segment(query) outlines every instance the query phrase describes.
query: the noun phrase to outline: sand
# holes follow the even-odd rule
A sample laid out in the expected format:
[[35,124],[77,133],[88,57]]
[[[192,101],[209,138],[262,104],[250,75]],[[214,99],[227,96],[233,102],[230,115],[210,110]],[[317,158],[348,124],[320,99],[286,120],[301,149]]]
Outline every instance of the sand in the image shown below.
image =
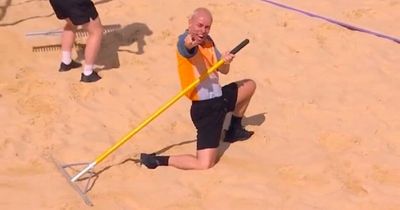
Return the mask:
[[[55,17],[47,0],[0,0],[0,7],[0,192],[0,209],[53,209],[73,210],[78,209],[171,209],[222,209],[343,210],[394,210],[400,208],[400,116],[399,112],[400,102],[400,44],[365,33],[350,30],[325,21],[271,5],[262,1],[239,0],[201,1],[188,0],[148,1],[105,0],[95,2],[104,25],[120,24],[122,29],[105,34],[97,65],[98,70],[103,79],[93,84],[79,83],[81,69],[61,73],[57,71],[60,60],[60,36],[24,36],[30,32],[62,29],[64,23]],[[196,133],[189,116],[190,100],[182,98],[94,168],[98,176],[88,195],[95,206],[88,207],[54,166],[51,156],[64,163],[91,162],[142,122],[180,90],[176,66],[175,49],[177,38],[187,27],[187,18],[193,10],[200,6],[208,7],[214,15],[214,22],[210,33],[221,51],[229,50],[247,37],[251,43],[236,55],[229,75],[220,77],[222,85],[245,77],[257,81],[257,90],[247,111],[244,125],[256,134],[248,141],[221,145],[221,159],[214,168],[203,171],[185,171],[166,166],[151,170],[136,164],[140,152],[159,152],[165,155],[188,153],[195,154]],[[400,0],[318,1],[314,0],[296,1],[285,0],[280,2],[321,15],[396,37],[400,37]],[[79,37],[73,53],[75,59],[82,60],[82,51],[78,46],[85,43],[85,37]],[[33,53],[33,47],[43,49]]]

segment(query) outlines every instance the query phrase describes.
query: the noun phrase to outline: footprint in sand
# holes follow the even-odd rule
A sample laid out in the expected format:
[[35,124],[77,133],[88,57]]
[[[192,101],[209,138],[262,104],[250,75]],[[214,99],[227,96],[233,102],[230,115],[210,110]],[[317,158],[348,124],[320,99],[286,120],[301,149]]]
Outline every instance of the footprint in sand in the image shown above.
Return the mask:
[[385,144],[388,151],[393,154],[397,156],[400,156],[400,147],[399,143],[400,135],[400,131],[386,131],[382,139],[382,143],[384,143]]
[[304,184],[303,180],[304,180],[305,175],[302,171],[291,166],[286,166],[278,169],[278,174],[281,179],[286,183],[290,184],[299,185]]
[[372,176],[371,174],[372,179],[376,181],[380,184],[383,184],[395,187],[400,187],[400,169],[395,169],[387,167],[379,166],[375,165],[372,169]]
[[330,33],[328,32],[335,30],[339,33],[339,31],[340,29],[330,24],[326,23],[323,23],[316,27],[314,27],[310,30],[313,34],[316,41],[320,47],[320,48],[325,49],[326,49],[327,45],[327,43],[329,40],[329,36],[325,35],[328,34]]
[[32,156],[31,152],[34,151],[39,151],[39,146],[35,145],[30,137],[31,137],[30,132],[28,129],[19,129],[18,133],[20,134],[17,136],[8,136],[10,137],[5,136],[3,140],[0,140],[0,158],[8,158],[28,159],[32,158]]
[[331,170],[337,179],[342,185],[342,189],[354,195],[360,196],[364,196],[368,194],[368,190],[363,186],[362,179],[359,177],[363,177],[364,175],[352,166],[351,162],[347,161],[340,161],[335,159],[332,165],[331,166]]
[[59,109],[54,99],[54,97],[47,95],[32,95],[34,96],[30,96],[18,99],[18,110],[22,115],[26,115],[41,116],[49,114],[54,114],[59,113]]
[[167,42],[168,46],[170,46],[174,45],[176,40],[175,37],[174,33],[167,29],[163,30],[162,29],[161,33],[157,34],[155,37],[151,38],[151,41],[155,41],[159,42],[159,41],[163,42]]
[[254,20],[254,18],[258,18],[259,17],[261,12],[260,13],[260,9],[256,8],[257,9],[250,8],[245,11],[244,12],[244,18],[247,20]]
[[359,147],[362,142],[359,138],[346,134],[345,134],[330,132],[331,133],[326,133],[320,136],[318,140],[319,145],[321,146],[328,151],[333,153],[346,151],[352,148]]
[[49,93],[45,92],[50,89],[55,85],[53,83],[36,80],[29,80],[27,81],[23,81],[20,85],[19,92],[23,93],[17,100],[17,105],[16,110],[22,115],[26,115],[32,118],[31,122],[34,124],[35,121],[40,119],[43,122],[47,123],[55,119],[55,118],[60,112],[60,105],[55,97]]
[[353,194],[361,196],[369,194],[368,193],[368,192],[362,185],[361,181],[351,178],[347,178],[349,179],[344,180],[343,184],[344,184],[345,189],[352,193]]
[[[0,152],[1,156],[0,157],[4,155],[4,153],[6,157],[7,156],[8,152],[9,154],[12,149],[13,151],[12,142],[16,142],[11,138],[6,137],[0,141]],[[12,152],[15,153],[15,152],[16,151]]]
[[323,176],[321,175],[321,171],[313,169],[314,168],[307,168],[300,166],[284,166],[277,169],[278,175],[280,179],[285,184],[297,186],[307,186],[307,188],[316,188],[320,189],[324,188],[325,190],[330,191],[331,185],[328,177],[327,176]]
[[323,49],[327,48],[326,47],[326,43],[327,37],[319,33],[318,32],[315,36],[316,39],[319,46]]
[[174,122],[170,123],[170,131],[173,132],[176,130],[177,126],[177,122],[176,121],[172,121]]
[[345,16],[351,20],[359,19],[365,17],[365,16],[372,17],[374,15],[375,11],[371,9],[355,9],[357,10],[353,10],[349,12],[344,13]]
[[97,93],[104,92],[104,88],[95,86],[88,86],[84,84],[78,83],[71,83],[69,86],[69,88],[70,98],[75,101],[79,102],[88,100],[96,96]]

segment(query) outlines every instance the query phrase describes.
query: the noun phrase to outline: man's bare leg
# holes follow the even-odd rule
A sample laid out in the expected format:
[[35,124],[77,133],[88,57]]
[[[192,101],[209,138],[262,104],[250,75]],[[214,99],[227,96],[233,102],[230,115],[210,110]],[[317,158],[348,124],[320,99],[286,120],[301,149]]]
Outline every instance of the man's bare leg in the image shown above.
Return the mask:
[[97,19],[91,20],[82,26],[88,31],[89,35],[88,38],[86,42],[85,53],[85,63],[82,75],[81,76],[81,81],[86,82],[94,82],[102,78],[97,74],[97,73],[93,71],[95,61],[101,45],[101,41],[103,33],[103,27],[102,25],[99,17],[95,18]]
[[231,120],[230,126],[227,132],[226,132],[224,141],[232,143],[236,141],[245,140],[251,137],[255,133],[252,131],[248,131],[243,128],[241,122],[245,112],[256,89],[256,83],[252,80],[247,79],[236,82],[238,86],[238,94],[236,104]]
[[63,31],[61,39],[62,39],[61,43],[62,47],[62,51],[66,51],[71,52],[72,50],[73,44],[75,40],[75,38],[76,26],[68,19],[66,19],[66,23],[64,27],[64,31]]
[[82,26],[87,30],[89,34],[88,38],[86,42],[85,53],[85,63],[89,65],[93,65],[96,59],[99,49],[100,49],[101,41],[103,33],[103,27],[102,25],[99,17],[98,16],[95,20],[92,20]]
[[218,148],[209,148],[207,149],[197,150],[197,156],[187,154],[185,155],[170,156],[169,159],[169,163],[168,165],[181,169],[187,169],[185,170],[194,169],[199,170],[208,169],[214,166],[217,160],[218,150]]
[[208,169],[214,166],[217,162],[218,148],[210,148],[206,149],[197,150],[196,156],[188,154],[171,156],[158,156],[155,154],[147,154],[143,153],[140,155],[140,159],[141,163],[145,165],[147,168],[154,169],[160,166],[172,166],[179,169],[190,170],[199,170]]
[[238,85],[238,93],[236,105],[234,112],[233,110],[233,115],[239,117],[243,117],[244,114],[247,108],[254,93],[256,88],[256,84],[253,80],[247,79],[245,80],[243,80],[236,82]]
[[61,58],[61,62],[60,66],[59,71],[62,72],[68,71],[74,68],[77,68],[82,66],[81,64],[76,62],[72,60],[71,56],[72,52],[72,48],[75,40],[75,37],[76,27],[67,17],[65,26],[61,36],[61,49],[62,53]]

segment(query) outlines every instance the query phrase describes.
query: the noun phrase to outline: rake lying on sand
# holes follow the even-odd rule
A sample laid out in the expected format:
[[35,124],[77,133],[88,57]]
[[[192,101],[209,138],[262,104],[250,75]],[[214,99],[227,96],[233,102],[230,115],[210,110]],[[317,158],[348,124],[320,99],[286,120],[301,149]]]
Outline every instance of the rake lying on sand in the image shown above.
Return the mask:
[[[26,36],[32,37],[35,36],[60,36],[63,31],[62,29],[58,29],[58,30],[51,31],[47,31],[33,32],[26,33]],[[121,29],[121,25],[119,24],[112,24],[108,25],[103,25],[104,31],[103,33],[109,33]],[[88,36],[88,32],[85,29],[81,28],[76,31],[76,36],[79,37],[86,37]]]
[[[62,46],[60,45],[62,44],[54,44],[50,45],[36,46],[34,46],[32,48],[32,52],[47,52],[56,51],[60,51]],[[74,43],[73,46],[76,49],[83,49],[84,44]]]
[[[97,177],[97,174],[93,172],[94,167],[126,142],[134,135],[138,132],[173,104],[179,99],[205,79],[208,75],[217,70],[220,66],[224,64],[224,60],[221,59],[198,78],[172,98],[168,101],[149,117],[146,119],[138,126],[123,137],[119,141],[97,157],[93,162],[89,163],[81,163],[69,164],[65,165],[61,164],[53,158],[55,164],[60,171],[71,185],[79,194],[85,202],[88,205],[92,206],[93,204],[90,200],[87,195],[88,190],[91,188],[91,181],[93,177]],[[249,39],[245,39],[230,52],[235,55],[240,50],[249,43]],[[73,167],[76,166],[81,166],[86,165],[80,172],[73,176],[66,170],[74,170]],[[86,187],[83,189],[79,187],[77,181],[82,181],[87,179]]]

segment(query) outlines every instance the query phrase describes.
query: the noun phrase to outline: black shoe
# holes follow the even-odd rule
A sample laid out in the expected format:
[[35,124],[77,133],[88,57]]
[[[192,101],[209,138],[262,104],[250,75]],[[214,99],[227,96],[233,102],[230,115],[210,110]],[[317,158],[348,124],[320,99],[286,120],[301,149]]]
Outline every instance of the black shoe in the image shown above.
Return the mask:
[[140,155],[140,163],[144,165],[148,168],[150,169],[154,169],[160,165],[160,163],[156,158],[156,154],[154,153],[150,154],[142,153]]
[[69,65],[62,63],[64,62],[61,62],[59,70],[59,72],[63,72],[68,71],[74,68],[78,68],[82,66],[82,64],[77,62],[73,60],[72,60],[70,64],[67,64]]
[[229,129],[225,134],[224,142],[227,142],[232,143],[237,141],[241,141],[249,139],[254,133],[253,131],[248,131],[243,128],[237,128],[235,129]]
[[81,80],[79,81],[84,82],[94,82],[99,80],[102,78],[97,74],[98,73],[94,71],[89,75],[87,76],[82,73],[81,76]]

